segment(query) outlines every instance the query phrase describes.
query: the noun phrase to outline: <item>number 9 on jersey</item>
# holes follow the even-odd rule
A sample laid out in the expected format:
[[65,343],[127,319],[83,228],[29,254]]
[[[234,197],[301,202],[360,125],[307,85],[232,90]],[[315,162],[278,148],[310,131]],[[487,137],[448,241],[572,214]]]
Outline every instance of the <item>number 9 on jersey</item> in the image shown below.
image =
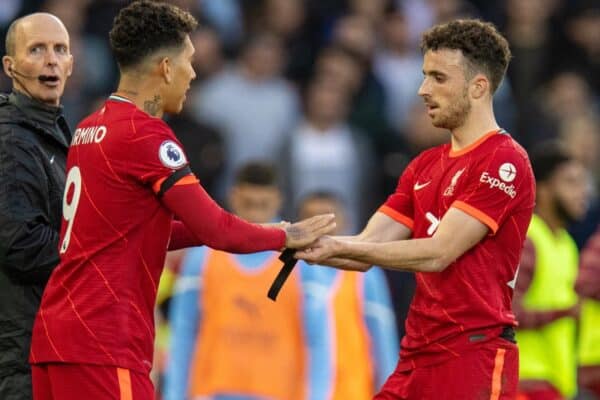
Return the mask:
[[[65,190],[63,200],[63,217],[68,224],[65,233],[60,249],[60,255],[66,252],[69,246],[74,221],[80,197],[82,184],[80,170],[76,165],[70,169],[66,179]],[[68,200],[68,195],[71,190],[71,186],[73,186],[73,192],[70,203]]]

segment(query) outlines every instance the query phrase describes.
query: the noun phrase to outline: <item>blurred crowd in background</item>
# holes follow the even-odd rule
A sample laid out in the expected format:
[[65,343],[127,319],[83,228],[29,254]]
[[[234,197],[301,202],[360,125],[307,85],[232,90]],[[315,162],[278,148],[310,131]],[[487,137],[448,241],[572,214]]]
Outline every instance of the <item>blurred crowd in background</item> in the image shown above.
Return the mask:
[[[186,147],[192,168],[208,192],[226,206],[226,194],[239,167],[253,160],[276,164],[284,197],[280,217],[296,220],[298,206],[308,194],[325,190],[338,196],[347,211],[347,232],[355,232],[394,189],[397,179],[410,159],[423,149],[450,140],[447,132],[433,127],[416,92],[422,79],[419,43],[421,33],[433,24],[461,17],[475,17],[494,22],[510,41],[513,57],[507,76],[494,98],[497,121],[530,151],[546,139],[559,139],[589,172],[589,209],[585,218],[570,228],[576,242],[581,249],[597,229],[600,218],[597,196],[600,171],[600,0],[170,0],[193,13],[201,23],[191,38],[195,47],[194,66],[197,73],[181,115],[165,118]],[[69,30],[75,65],[62,101],[71,128],[117,88],[118,73],[108,44],[108,31],[118,10],[129,1],[121,0],[1,0],[0,27],[3,37],[12,19],[41,9],[59,16]],[[414,283],[410,274],[387,274],[400,335]],[[0,76],[0,91],[10,91],[10,82],[5,75]]]

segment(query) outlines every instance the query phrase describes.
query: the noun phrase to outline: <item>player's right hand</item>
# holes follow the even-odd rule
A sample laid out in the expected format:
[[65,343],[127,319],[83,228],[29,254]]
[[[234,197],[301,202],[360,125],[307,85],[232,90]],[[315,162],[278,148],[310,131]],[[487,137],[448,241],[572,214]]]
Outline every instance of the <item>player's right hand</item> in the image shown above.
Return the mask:
[[315,242],[318,238],[331,232],[336,228],[335,218],[335,214],[322,214],[289,225],[284,228],[286,235],[286,240],[285,247],[295,249],[301,249]]

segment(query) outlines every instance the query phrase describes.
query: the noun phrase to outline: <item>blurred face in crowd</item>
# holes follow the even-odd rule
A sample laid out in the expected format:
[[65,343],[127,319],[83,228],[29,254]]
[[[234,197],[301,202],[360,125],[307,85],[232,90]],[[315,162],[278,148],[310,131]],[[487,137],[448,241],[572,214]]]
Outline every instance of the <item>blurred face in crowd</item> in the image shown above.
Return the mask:
[[434,126],[450,130],[455,129],[463,125],[471,110],[471,104],[468,91],[468,82],[466,78],[466,61],[460,50],[439,49],[435,51],[431,50],[425,52],[423,66],[424,79],[418,93],[423,99],[427,108],[427,112]]
[[266,12],[267,24],[272,31],[280,35],[287,36],[297,31],[303,23],[305,18],[305,8],[303,0],[269,0],[266,4]]
[[283,50],[281,42],[276,36],[264,36],[256,39],[254,42],[249,44],[244,53],[244,63],[251,76],[258,79],[268,79],[277,76],[281,71],[283,64]]
[[357,15],[344,16],[337,22],[334,30],[333,39],[335,43],[339,43],[355,51],[363,56],[363,57],[370,58],[375,48],[376,36],[371,24],[367,18]]
[[344,118],[346,114],[349,100],[347,91],[340,85],[333,82],[322,80],[317,80],[312,83],[307,91],[306,106],[309,119],[316,123],[325,127],[341,122]]
[[538,182],[538,195],[546,197],[557,216],[564,220],[567,224],[582,218],[586,212],[588,207],[590,194],[590,183],[587,171],[580,162],[574,160],[566,162],[559,166],[551,177],[545,182]]
[[371,22],[376,23],[380,21],[383,17],[386,8],[389,2],[388,0],[350,0],[350,6],[353,12],[360,15],[367,17]]
[[198,74],[201,78],[209,76],[220,69],[223,61],[220,41],[217,33],[213,30],[205,28],[200,28],[193,33],[192,38],[193,45],[195,49],[193,65]]
[[316,77],[335,82],[343,86],[349,91],[353,93],[357,91],[360,87],[363,75],[361,66],[353,59],[341,53],[335,52],[326,52],[321,54],[316,63]]
[[169,62],[166,68],[167,84],[163,90],[164,112],[175,114],[181,112],[186,96],[187,91],[189,90],[191,81],[196,77],[192,64],[194,53],[194,49],[189,36],[185,37],[183,48],[175,51],[172,57],[168,57]]
[[390,15],[386,18],[383,31],[385,40],[387,47],[400,52],[410,49],[410,36],[409,27],[405,17],[399,13],[395,13]]
[[246,220],[253,223],[268,223],[273,221],[278,215],[281,204],[281,195],[279,190],[276,186],[264,185],[259,185],[247,183],[241,183],[233,186],[229,194],[229,204],[233,213]]
[[[73,58],[70,52],[68,32],[60,20],[51,14],[38,13],[24,17],[15,28],[13,40],[14,50],[13,54],[8,54],[2,58],[5,73],[12,78],[14,88],[22,93],[49,105],[58,106],[63,93],[65,84],[72,71]],[[11,53],[10,48],[6,51]]]
[[298,217],[300,220],[318,215],[330,213],[335,213],[336,222],[336,230],[331,234],[341,234],[345,233],[346,227],[346,219],[345,210],[342,204],[334,198],[322,196],[324,197],[317,196],[313,197],[310,197],[303,201],[299,208],[299,213]]

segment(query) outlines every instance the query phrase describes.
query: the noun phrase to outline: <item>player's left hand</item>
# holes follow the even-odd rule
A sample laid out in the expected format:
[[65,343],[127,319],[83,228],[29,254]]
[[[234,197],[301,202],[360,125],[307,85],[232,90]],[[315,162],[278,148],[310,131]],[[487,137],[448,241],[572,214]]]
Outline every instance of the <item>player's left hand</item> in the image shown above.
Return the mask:
[[296,251],[295,258],[304,260],[310,263],[320,263],[339,254],[341,243],[335,239],[329,236],[322,236],[322,237],[305,249]]

